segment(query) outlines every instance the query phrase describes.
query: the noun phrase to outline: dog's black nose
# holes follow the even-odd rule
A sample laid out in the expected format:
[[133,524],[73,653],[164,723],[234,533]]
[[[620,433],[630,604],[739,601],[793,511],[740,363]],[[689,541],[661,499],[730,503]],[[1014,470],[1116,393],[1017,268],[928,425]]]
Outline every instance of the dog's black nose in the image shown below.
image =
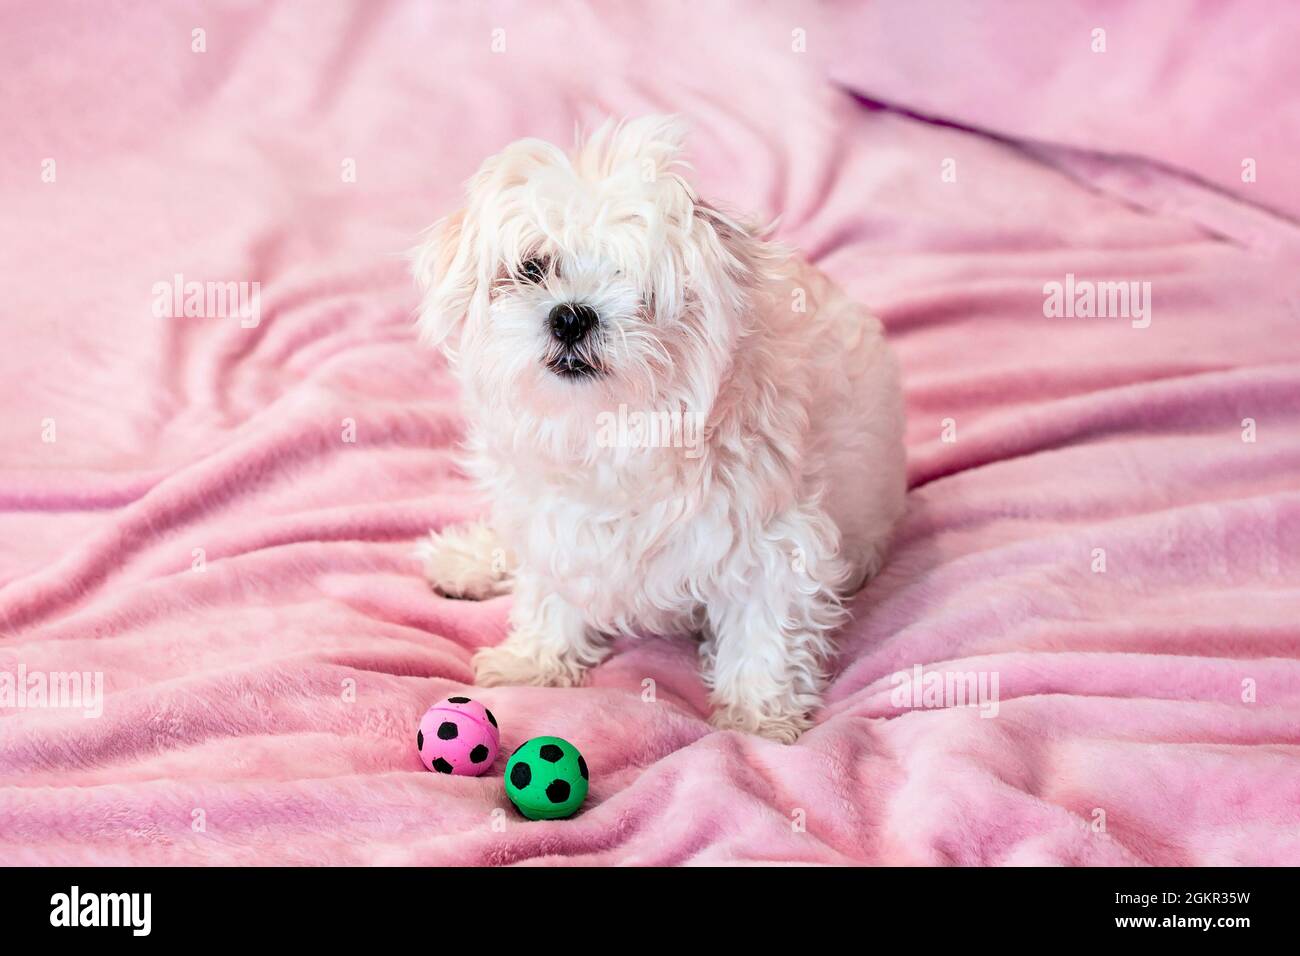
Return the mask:
[[549,314],[549,324],[552,335],[567,347],[572,346],[585,337],[598,322],[598,315],[593,309],[586,305],[563,303],[554,307]]

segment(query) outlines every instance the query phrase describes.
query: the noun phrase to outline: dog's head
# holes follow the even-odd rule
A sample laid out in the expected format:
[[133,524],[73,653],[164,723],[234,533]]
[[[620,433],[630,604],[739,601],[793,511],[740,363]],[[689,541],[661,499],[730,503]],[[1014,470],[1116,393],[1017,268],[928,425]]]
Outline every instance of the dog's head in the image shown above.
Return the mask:
[[486,161],[468,184],[465,207],[433,225],[414,255],[414,271],[423,293],[419,324],[425,340],[444,347],[455,363],[478,411],[571,441],[593,428],[594,412],[621,403],[643,408],[683,407],[707,415],[742,334],[747,307],[770,265],[769,248],[748,229],[698,200],[680,173],[681,125],[675,118],[652,116],[621,124],[606,123],[570,154],[539,139],[521,139]]

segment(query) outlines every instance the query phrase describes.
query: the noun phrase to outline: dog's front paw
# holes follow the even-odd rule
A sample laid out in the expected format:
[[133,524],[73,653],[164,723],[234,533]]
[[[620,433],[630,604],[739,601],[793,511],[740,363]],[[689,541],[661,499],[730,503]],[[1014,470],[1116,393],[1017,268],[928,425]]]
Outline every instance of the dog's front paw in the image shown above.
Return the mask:
[[710,722],[717,728],[723,730],[734,730],[757,735],[782,743],[792,743],[813,724],[807,714],[797,713],[779,714],[765,713],[753,708],[734,704],[716,709],[710,717]]
[[576,685],[581,681],[583,670],[576,662],[532,648],[523,650],[508,641],[502,645],[482,648],[474,654],[473,663],[477,684],[481,686],[522,685],[563,687]]
[[513,557],[499,542],[491,530],[481,522],[432,533],[418,545],[416,555],[430,584],[440,593],[447,597],[480,600],[508,593],[512,585]]

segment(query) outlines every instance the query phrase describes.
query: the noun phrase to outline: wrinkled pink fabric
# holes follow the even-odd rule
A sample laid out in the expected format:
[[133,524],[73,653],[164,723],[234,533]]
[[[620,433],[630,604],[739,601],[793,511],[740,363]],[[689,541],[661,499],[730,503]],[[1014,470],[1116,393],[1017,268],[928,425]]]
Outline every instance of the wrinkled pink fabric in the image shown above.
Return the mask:
[[1188,173],[1249,201],[1300,218],[1300,177],[1295,174],[1295,153],[1300,138],[1300,60],[1295,49],[1300,30],[1300,6],[1287,0],[1163,0],[1153,3],[1127,3],[1120,0],[992,0],[976,4],[954,4],[939,0],[910,0],[906,3],[840,3],[827,40],[831,75],[847,87],[907,109],[1019,139],[1052,142],[1128,156],[1141,156]]
[[[431,4],[196,5],[31,5],[0,32],[0,264],[4,277],[0,367],[0,672],[102,671],[104,714],[0,708],[0,860],[7,863],[410,864],[597,863],[1300,864],[1300,285],[1296,224],[1159,165],[1073,151],[1043,135],[1030,147],[868,106],[827,80],[835,15],[726,4],[481,5]],[[400,257],[486,155],[522,134],[568,142],[576,124],[651,111],[682,111],[696,128],[689,150],[703,194],[762,215],[883,317],[904,366],[912,493],[892,561],[858,600],[817,725],[792,747],[712,729],[689,640],[624,641],[581,689],[474,689],[469,656],[503,636],[508,598],[475,605],[432,595],[410,555],[420,533],[477,514],[482,505],[451,464],[461,418],[442,361],[413,343],[414,292]],[[510,811],[499,774],[461,779],[425,772],[414,749],[415,726],[430,703],[456,693],[482,700],[500,720],[503,752],[540,733],[574,741],[592,768],[588,804],[572,821],[526,823]],[[1151,326],[1122,318],[1045,318],[1043,288],[1066,277],[1150,281]],[[179,274],[192,281],[260,281],[262,319],[154,317],[151,288]],[[916,667],[998,675],[999,709],[903,707],[892,676]],[[994,60],[983,75],[942,82],[994,89],[1007,80]]]

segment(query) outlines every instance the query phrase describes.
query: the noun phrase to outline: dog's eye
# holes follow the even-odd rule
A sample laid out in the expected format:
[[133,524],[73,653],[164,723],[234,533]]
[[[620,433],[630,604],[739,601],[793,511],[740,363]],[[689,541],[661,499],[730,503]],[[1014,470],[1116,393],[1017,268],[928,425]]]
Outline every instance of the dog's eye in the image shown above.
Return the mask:
[[527,282],[535,284],[541,283],[545,279],[548,268],[548,261],[541,257],[535,257],[526,260],[519,265],[517,272],[520,279]]

